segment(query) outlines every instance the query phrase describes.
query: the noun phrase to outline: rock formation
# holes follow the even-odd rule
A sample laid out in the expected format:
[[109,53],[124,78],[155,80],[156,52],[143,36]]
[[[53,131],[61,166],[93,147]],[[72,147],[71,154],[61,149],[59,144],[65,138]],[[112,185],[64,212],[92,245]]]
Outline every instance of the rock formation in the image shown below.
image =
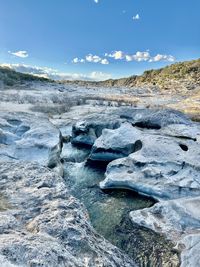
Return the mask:
[[[105,175],[105,180],[100,183],[101,189],[122,188],[133,190],[141,194],[152,197],[159,202],[150,208],[131,212],[130,216],[133,222],[159,233],[164,234],[166,238],[170,239],[176,244],[176,248],[181,251],[181,267],[198,266],[200,259],[197,252],[199,248],[200,240],[200,214],[198,210],[200,191],[200,124],[191,121],[182,113],[171,110],[120,109],[117,114],[121,120],[118,129],[103,129],[100,137],[95,139],[89,158],[93,161],[103,161],[109,163]],[[90,130],[90,126],[88,126],[88,133]],[[85,125],[89,125],[86,120]]]

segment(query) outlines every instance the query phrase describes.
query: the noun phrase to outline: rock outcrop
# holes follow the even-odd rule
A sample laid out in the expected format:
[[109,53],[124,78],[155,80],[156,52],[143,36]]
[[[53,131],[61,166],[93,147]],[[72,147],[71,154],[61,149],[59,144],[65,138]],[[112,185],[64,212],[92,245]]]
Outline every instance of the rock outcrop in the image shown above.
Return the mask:
[[200,197],[193,198],[183,198],[176,200],[164,201],[156,204],[151,208],[144,209],[139,211],[132,211],[130,214],[132,221],[140,225],[148,228],[165,235],[167,238],[172,240],[177,243],[177,249],[182,250],[181,257],[181,267],[190,267],[199,266],[200,260],[198,252],[200,248],[200,212],[199,208],[200,202]]
[[105,129],[102,131],[102,135],[97,139],[96,140],[92,148],[91,153],[89,159],[93,161],[103,161],[108,162],[112,161],[116,159],[125,157],[132,153],[137,151],[141,149],[142,145],[140,138],[141,139],[142,132],[136,128],[132,127],[132,125],[128,123],[123,123],[118,129],[114,130],[109,129]]
[[[200,195],[200,179],[199,175],[200,165],[200,147],[199,142],[200,132],[200,128],[199,124],[193,123],[186,117],[179,112],[167,110],[165,111],[157,111],[150,110],[148,115],[147,110],[130,110],[126,112],[126,118],[132,125],[125,123],[119,128],[115,130],[104,130],[101,137],[96,140],[92,149],[90,157],[92,159],[104,160],[118,158],[108,165],[106,173],[106,178],[100,185],[102,189],[113,188],[126,188],[131,189],[159,200],[173,199],[188,196],[196,196]],[[125,148],[127,154],[124,153],[124,146]]]
[[18,162],[0,162],[0,187],[1,193],[10,206],[1,212],[0,221],[0,260],[1,266],[25,266],[33,266],[37,267],[42,266],[46,267],[61,266],[73,267],[100,266],[115,267],[119,266],[126,267],[131,267],[135,266],[134,262],[126,256],[122,254],[119,250],[96,233],[94,231],[90,224],[87,212],[83,206],[78,200],[71,196],[67,190],[62,178],[52,171],[36,163]]
[[200,179],[199,175],[200,167],[199,161],[200,157],[200,147],[198,143],[192,140],[172,139],[172,138],[159,135],[147,134],[142,134],[139,139],[141,143],[141,149],[131,154],[127,157],[113,161],[108,165],[106,173],[106,178],[100,185],[102,189],[113,188],[124,188],[131,189],[159,200],[164,199],[164,200],[178,198],[188,196],[196,196],[200,195]]
[[200,247],[200,214],[198,209],[200,202],[200,125],[193,122],[180,112],[168,110],[123,109],[122,109],[116,113],[122,120],[119,127],[115,129],[104,129],[100,137],[96,138],[90,154],[89,159],[93,161],[104,161],[109,163],[105,175],[105,180],[100,183],[101,189],[122,188],[133,190],[141,194],[149,196],[160,201],[151,208],[131,212],[130,215],[132,221],[137,224],[148,228],[158,233],[165,235],[167,239],[172,240],[181,254],[181,267],[193,267],[199,265],[200,259],[197,251]]
[[60,156],[62,144],[62,138],[60,132],[53,124],[49,122],[47,118],[38,116],[21,113],[1,113],[0,116],[0,161],[16,160],[14,161],[24,160],[33,162],[36,161],[42,165],[47,166],[51,168],[57,168],[60,174],[62,174],[62,166],[60,163]]
[[118,117],[120,116],[114,114],[110,114],[106,115],[103,114],[98,116],[93,116],[84,121],[80,121],[74,124],[72,130],[72,138],[71,140],[72,144],[85,146],[92,147],[96,139],[101,136],[103,129],[115,129],[119,127],[121,122],[122,121],[124,121]]
[[181,112],[170,109],[137,109],[129,108],[131,109],[123,108],[125,109],[120,109],[118,113],[120,116],[120,118],[123,118],[130,122],[134,126],[145,129],[153,129],[157,130],[162,128],[163,127],[168,125],[179,124],[190,125],[192,124],[189,118]]

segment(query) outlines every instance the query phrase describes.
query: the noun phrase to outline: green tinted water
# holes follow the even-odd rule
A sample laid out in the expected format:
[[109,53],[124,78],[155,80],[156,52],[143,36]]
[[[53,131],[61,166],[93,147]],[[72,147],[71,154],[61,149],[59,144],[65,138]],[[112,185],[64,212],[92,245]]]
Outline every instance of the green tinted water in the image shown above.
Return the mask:
[[[65,159],[65,180],[73,195],[79,199],[85,204],[89,214],[91,222],[96,231],[112,243],[127,253],[142,267],[163,267],[161,266],[172,267],[179,266],[178,254],[173,249],[173,244],[172,244],[161,236],[147,229],[135,225],[130,221],[129,216],[130,211],[144,208],[152,206],[155,202],[151,199],[139,195],[131,191],[118,190],[106,191],[103,192],[99,187],[99,182],[104,179],[104,170],[86,166],[84,162],[80,162],[87,158],[89,150],[83,149],[77,149],[69,144],[65,148],[65,155],[69,155]],[[77,162],[74,162],[77,156]],[[69,162],[72,158],[73,162]]]

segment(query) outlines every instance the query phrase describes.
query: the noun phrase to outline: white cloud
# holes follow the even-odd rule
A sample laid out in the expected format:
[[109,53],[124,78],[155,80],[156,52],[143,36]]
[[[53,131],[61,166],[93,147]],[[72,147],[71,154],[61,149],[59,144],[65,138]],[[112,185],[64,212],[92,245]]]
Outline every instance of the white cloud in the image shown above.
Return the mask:
[[86,61],[84,59],[80,59],[76,57],[77,58],[75,58],[71,61],[76,64],[79,63],[84,63]]
[[100,58],[102,57],[96,55],[88,54],[88,56],[87,54],[83,60],[83,58],[81,59],[77,58],[77,57],[72,60],[72,62],[76,64],[79,63],[89,62],[90,63],[97,63],[105,65],[109,64],[109,63],[108,59],[104,58]]
[[102,60],[101,57],[94,55],[90,54],[85,57],[86,61],[96,63],[102,62],[100,61]]
[[95,3],[99,3],[99,0],[94,0]]
[[131,55],[125,55],[125,58],[127,62],[133,61],[133,59]]
[[110,62],[106,59],[102,59],[101,62],[101,64],[106,65],[110,64],[108,63]]
[[95,71],[92,72],[87,74],[77,73],[70,73],[60,72],[57,70],[51,68],[45,67],[32,66],[23,64],[0,64],[1,67],[5,67],[16,70],[16,71],[24,73],[28,73],[36,76],[48,78],[56,80],[86,80],[97,81],[104,80],[112,78],[112,74],[106,73]]
[[122,51],[117,51],[110,53],[105,53],[105,57],[109,57],[114,59],[115,60],[120,60],[124,59],[128,62],[135,61],[140,62],[144,61],[149,62],[156,62],[163,61],[174,62],[176,58],[171,55],[167,55],[157,54],[156,56],[152,56],[148,50],[146,51],[138,51],[134,54],[129,54]]
[[153,57],[148,61],[150,62],[154,62],[165,61],[174,62],[175,61],[175,57],[174,57],[171,55],[165,55],[157,54],[157,55]]
[[117,60],[119,59],[123,59],[125,55],[124,56],[124,52],[120,51],[116,51],[110,54],[106,53],[105,56],[107,56],[113,58]]
[[112,75],[110,74],[97,71],[93,71],[95,72],[92,72],[89,76],[91,80],[106,80],[112,78]]
[[175,61],[175,57],[171,55],[159,54],[158,54],[154,56],[150,54],[149,50],[145,51],[138,51],[134,54],[129,54],[119,50],[113,52],[104,54],[105,58],[99,57],[101,56],[89,54],[82,59],[77,58],[77,57],[72,60],[73,64],[89,62],[90,63],[97,63],[101,64],[106,65],[110,63],[108,59],[106,58],[111,58],[114,60],[125,60],[126,62],[130,62],[134,61],[141,62],[145,61],[146,62],[157,62],[164,61],[173,62]]
[[23,50],[14,52],[9,51],[7,52],[17,57],[23,58],[27,58],[29,56],[27,51],[21,51]]
[[[127,61],[136,61],[140,62],[142,61],[146,61],[150,60],[151,57],[149,52],[147,51],[143,52],[137,51],[139,52],[135,52],[137,53],[133,55],[129,55],[129,57]],[[129,59],[133,58],[132,59],[132,60]]]
[[140,15],[138,14],[137,14],[131,18],[134,20],[139,20],[140,19]]

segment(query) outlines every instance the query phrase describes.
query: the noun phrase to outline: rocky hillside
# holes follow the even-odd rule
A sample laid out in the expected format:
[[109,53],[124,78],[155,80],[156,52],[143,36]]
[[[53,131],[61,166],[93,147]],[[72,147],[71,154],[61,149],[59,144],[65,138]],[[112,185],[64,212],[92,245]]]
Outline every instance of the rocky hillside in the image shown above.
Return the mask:
[[[162,90],[168,90],[176,92],[184,92],[195,89],[200,87],[200,59],[182,62],[173,64],[163,68],[155,70],[149,70],[145,71],[142,75],[138,76],[134,75],[129,77],[117,79],[111,79],[103,81],[83,81],[79,80],[73,81],[61,81],[56,83],[82,86],[89,87],[123,87],[132,88],[137,87]],[[41,77],[36,76],[29,74],[20,73],[10,69],[11,68],[0,67],[0,82],[8,86],[12,86],[21,83],[29,81],[48,81],[52,82],[52,80]]]
[[4,85],[11,86],[15,85],[19,83],[34,81],[48,81],[50,80],[42,77],[34,76],[34,75],[17,72],[9,68],[4,67],[0,67],[0,82]]
[[151,87],[149,88],[155,87],[162,90],[171,90],[180,91],[191,90],[196,88],[200,86],[200,59],[197,60],[182,62],[170,65],[161,69],[145,71],[141,76],[134,75],[127,78],[115,79],[111,79],[104,81],[100,82],[82,81],[75,81],[71,82],[66,80],[65,83],[74,83],[78,85],[89,86],[94,85],[92,86],[107,87],[131,87],[129,88],[136,87]]

